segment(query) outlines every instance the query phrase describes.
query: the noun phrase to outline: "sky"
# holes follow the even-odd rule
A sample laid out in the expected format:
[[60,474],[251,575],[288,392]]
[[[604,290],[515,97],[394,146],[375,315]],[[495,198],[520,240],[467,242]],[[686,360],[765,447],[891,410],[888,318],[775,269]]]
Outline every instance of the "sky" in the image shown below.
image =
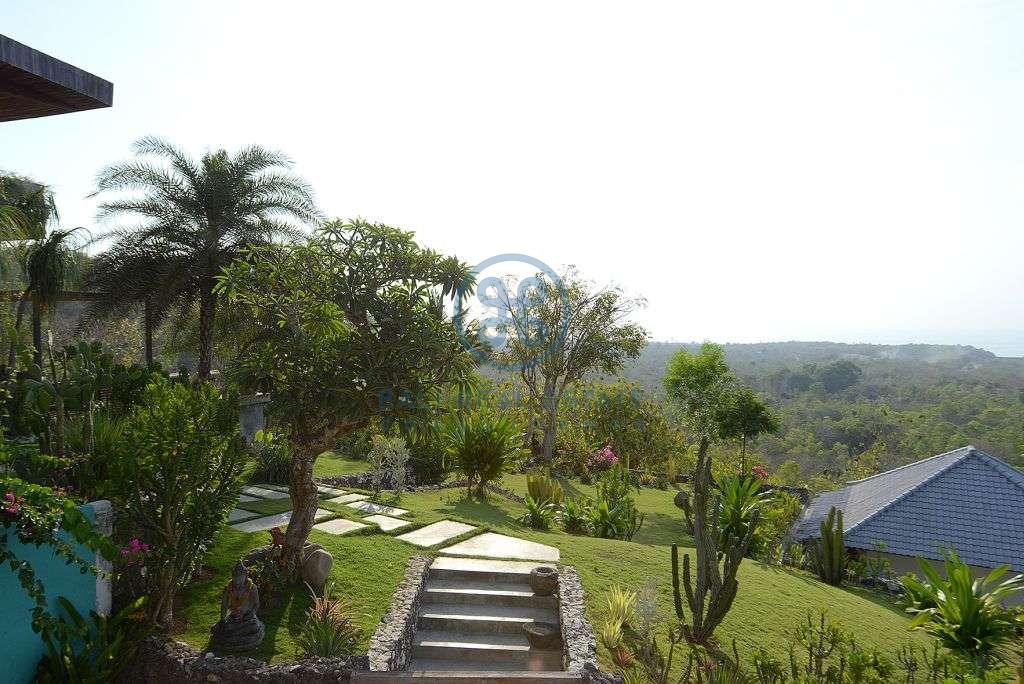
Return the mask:
[[596,283],[614,283],[648,303],[635,317],[659,340],[928,342],[974,344],[1007,355],[1024,355],[1024,229],[1024,2],[949,2],[514,2],[100,2],[4,0],[0,7],[0,33],[115,82],[113,108],[0,125],[0,167],[53,185],[65,226],[84,225],[97,235],[93,181],[102,166],[130,157],[133,140],[158,134],[194,154],[255,143],[288,153],[329,216],[366,218],[415,231],[421,242],[475,264],[504,253],[525,254],[558,270],[571,263]]

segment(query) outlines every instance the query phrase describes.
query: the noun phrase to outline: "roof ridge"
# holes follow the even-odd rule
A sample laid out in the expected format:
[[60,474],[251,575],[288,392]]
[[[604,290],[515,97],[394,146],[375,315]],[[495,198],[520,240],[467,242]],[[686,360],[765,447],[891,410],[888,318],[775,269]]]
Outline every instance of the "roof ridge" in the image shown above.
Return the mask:
[[[959,451],[965,451],[960,457],[965,457],[978,450],[972,444],[922,459],[885,471],[856,480],[847,481],[844,486],[849,486],[867,481],[887,475],[914,466],[933,460],[949,456]],[[953,463],[959,462],[959,458],[958,460]]]
[[[908,497],[913,493],[958,465],[962,464],[966,458],[957,458],[934,473],[909,488],[897,497],[886,503],[870,514],[863,518],[844,532],[844,536],[852,532],[890,508]],[[977,452],[975,448],[969,445],[960,449],[966,449],[965,457]],[[947,456],[959,450],[958,449],[921,461],[942,456]]]
[[986,465],[994,470],[1019,488],[1024,490],[1024,473],[1015,468],[1001,459],[981,450],[975,450],[974,455],[978,456]]

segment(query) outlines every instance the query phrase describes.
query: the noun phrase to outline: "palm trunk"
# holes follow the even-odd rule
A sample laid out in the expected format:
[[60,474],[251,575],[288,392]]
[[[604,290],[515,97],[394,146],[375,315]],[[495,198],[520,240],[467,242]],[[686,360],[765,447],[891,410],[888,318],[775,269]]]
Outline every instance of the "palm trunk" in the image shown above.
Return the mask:
[[211,369],[213,328],[216,300],[215,296],[208,288],[204,288],[200,301],[199,340],[199,356],[197,374],[200,380],[209,379]]
[[32,330],[34,350],[33,357],[34,363],[42,368],[42,315],[41,306],[34,302],[32,303]]
[[[28,301],[29,290],[25,290],[20,299],[16,310],[15,329],[15,333],[19,332],[24,316]],[[8,366],[12,369],[14,368],[16,359],[17,339],[15,338],[10,344],[8,360]]]
[[289,492],[293,506],[293,513],[287,527],[283,549],[283,557],[286,565],[297,579],[301,566],[301,554],[313,525],[318,502],[318,493],[313,477],[313,466],[317,455],[308,446],[302,449],[295,449],[289,480]]

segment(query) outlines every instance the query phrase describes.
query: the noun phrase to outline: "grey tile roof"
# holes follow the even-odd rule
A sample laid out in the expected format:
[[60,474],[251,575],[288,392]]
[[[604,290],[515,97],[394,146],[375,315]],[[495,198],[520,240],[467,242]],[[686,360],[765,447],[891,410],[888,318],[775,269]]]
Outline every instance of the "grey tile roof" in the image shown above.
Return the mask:
[[943,548],[954,548],[965,563],[991,568],[1006,563],[1016,571],[1024,571],[1024,474],[983,451],[968,446],[860,480],[849,482],[844,488],[817,496],[793,528],[792,535],[799,540],[819,537],[819,525],[833,505],[843,511],[845,540],[847,547],[871,550],[880,542],[888,553],[941,560]]

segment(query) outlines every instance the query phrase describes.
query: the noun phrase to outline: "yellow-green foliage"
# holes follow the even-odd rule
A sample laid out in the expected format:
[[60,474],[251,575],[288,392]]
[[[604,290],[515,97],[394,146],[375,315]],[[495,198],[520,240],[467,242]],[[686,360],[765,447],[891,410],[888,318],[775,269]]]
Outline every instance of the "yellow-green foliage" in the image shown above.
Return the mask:
[[561,505],[564,494],[561,485],[554,479],[550,477],[542,475],[530,475],[527,480],[527,487],[529,496],[539,505],[551,504],[558,508]]

